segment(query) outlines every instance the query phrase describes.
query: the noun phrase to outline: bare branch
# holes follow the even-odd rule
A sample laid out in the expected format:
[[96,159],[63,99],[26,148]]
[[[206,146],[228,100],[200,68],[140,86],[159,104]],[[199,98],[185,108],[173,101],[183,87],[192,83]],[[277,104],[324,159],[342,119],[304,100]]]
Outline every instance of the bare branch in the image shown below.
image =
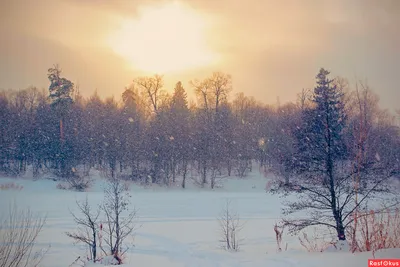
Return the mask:
[[34,252],[35,242],[45,223],[46,219],[36,218],[30,210],[22,211],[18,211],[16,204],[12,206],[10,205],[8,216],[3,219],[0,225],[0,244],[4,244],[0,246],[0,267],[11,267],[30,266],[35,267],[39,265],[48,250],[38,251]]

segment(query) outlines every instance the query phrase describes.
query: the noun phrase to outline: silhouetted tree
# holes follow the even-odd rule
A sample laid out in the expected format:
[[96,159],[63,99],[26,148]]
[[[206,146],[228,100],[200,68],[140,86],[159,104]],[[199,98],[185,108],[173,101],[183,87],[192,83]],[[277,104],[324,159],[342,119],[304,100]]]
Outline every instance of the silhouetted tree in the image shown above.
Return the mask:
[[144,124],[143,117],[139,108],[138,104],[139,100],[139,96],[137,91],[135,92],[134,88],[132,87],[126,89],[122,95],[122,99],[123,103],[121,118],[122,119],[121,123],[122,127],[121,136],[121,148],[124,154],[124,160],[127,161],[127,165],[131,167],[131,171],[132,179],[136,180],[140,179],[141,175],[140,168],[140,163],[143,157],[141,157],[142,140],[144,139],[143,132]]
[[[386,172],[380,164],[368,164],[352,159],[352,144],[347,142],[345,136],[348,125],[347,114],[345,114],[344,95],[340,88],[328,78],[329,72],[322,68],[317,76],[317,85],[314,90],[313,101],[313,107],[305,110],[303,114],[303,120],[297,131],[294,157],[293,162],[293,170],[295,174],[292,178],[289,185],[285,185],[285,189],[298,195],[297,200],[287,202],[286,216],[302,210],[307,212],[307,217],[300,219],[285,219],[285,223],[289,226],[290,231],[298,231],[313,225],[323,225],[335,229],[340,241],[346,239],[345,230],[355,219],[354,213],[358,210],[367,210],[366,202],[378,194],[391,192],[387,182],[391,174]],[[363,176],[362,180],[368,181],[357,186],[353,185],[355,175]]]
[[[48,69],[48,78],[50,82],[49,90],[50,94],[49,97],[51,101],[51,106],[54,112],[59,120],[59,141],[54,140],[56,149],[53,151],[56,156],[57,160],[57,169],[59,169],[59,174],[63,177],[67,177],[71,175],[71,142],[66,142],[65,135],[65,131],[67,120],[73,101],[72,96],[74,88],[74,84],[69,80],[61,76],[62,71],[58,65],[52,66],[54,67]],[[69,128],[72,125],[68,125]]]
[[191,153],[192,147],[191,143],[190,122],[190,111],[188,107],[188,103],[186,91],[183,87],[181,82],[178,82],[175,87],[171,102],[170,109],[170,116],[169,120],[171,131],[170,141],[172,145],[172,149],[171,153],[172,159],[172,179],[175,183],[176,168],[178,168],[178,173],[182,174],[182,187],[185,188],[186,177],[187,175],[189,162],[191,158]]

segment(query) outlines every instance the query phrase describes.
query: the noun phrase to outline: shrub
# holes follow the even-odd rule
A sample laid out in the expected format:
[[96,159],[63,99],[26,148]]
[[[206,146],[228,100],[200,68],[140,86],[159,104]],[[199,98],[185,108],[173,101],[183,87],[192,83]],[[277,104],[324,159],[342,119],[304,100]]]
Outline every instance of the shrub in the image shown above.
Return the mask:
[[227,250],[238,251],[240,247],[242,240],[238,238],[239,232],[243,229],[243,225],[241,222],[238,214],[232,211],[231,206],[230,208],[231,201],[227,200],[225,207],[222,209],[220,217],[218,219],[220,226],[220,230],[222,238],[220,241]]
[[77,230],[74,232],[66,232],[66,235],[71,238],[77,243],[80,242],[88,245],[89,249],[89,254],[88,261],[96,262],[98,259],[98,255],[97,250],[99,237],[98,236],[98,220],[100,213],[100,209],[94,210],[90,207],[87,196],[85,202],[76,201],[79,211],[81,216],[79,217],[72,212],[71,213],[77,226]]
[[359,252],[370,251],[374,252],[380,249],[396,248],[400,248],[400,209],[398,208],[391,210],[387,208],[379,212],[371,211],[367,213],[358,213],[357,218],[349,230],[349,236],[351,236],[351,246],[353,252]]
[[121,265],[122,259],[125,253],[129,248],[126,243],[128,237],[133,237],[138,227],[137,222],[137,210],[131,204],[129,200],[130,196],[126,186],[118,179],[110,178],[104,191],[105,195],[104,198],[104,202],[101,207],[102,211],[104,213],[106,220],[103,227],[101,227],[104,232],[105,236],[103,239],[107,248],[103,250],[103,246],[100,246],[105,255],[112,255]]
[[18,211],[16,204],[10,207],[8,214],[0,221],[0,267],[22,267],[30,266],[35,267],[39,265],[47,250],[41,251],[35,250],[35,242],[45,223],[45,219],[37,218],[34,215],[29,209],[24,211]]
[[17,190],[19,191],[23,189],[23,186],[21,185],[19,185],[13,182],[11,182],[9,183],[1,184],[0,186],[0,190]]
[[284,230],[284,225],[280,226],[277,225],[279,224],[275,224],[274,226],[274,230],[277,244],[277,248],[280,253],[282,250],[282,237]]
[[68,190],[72,190],[80,192],[83,192],[87,190],[91,185],[91,179],[87,177],[77,176],[79,175],[74,175],[57,184],[57,189]]
[[309,252],[324,252],[327,248],[331,246],[335,246],[335,244],[332,233],[330,236],[331,237],[330,242],[326,240],[324,235],[318,233],[316,228],[315,227],[312,235],[310,238],[306,232],[302,232],[302,233],[303,234],[298,237],[301,245]]

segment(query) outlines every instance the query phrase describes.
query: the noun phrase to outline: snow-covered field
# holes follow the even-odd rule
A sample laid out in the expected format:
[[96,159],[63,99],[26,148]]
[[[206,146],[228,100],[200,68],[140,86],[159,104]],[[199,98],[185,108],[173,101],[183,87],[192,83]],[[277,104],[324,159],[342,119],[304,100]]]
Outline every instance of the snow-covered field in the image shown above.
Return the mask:
[[[280,220],[281,200],[278,196],[267,194],[264,189],[267,179],[254,170],[247,179],[227,179],[221,182],[223,186],[215,190],[205,189],[197,189],[193,185],[184,190],[177,188],[170,189],[153,187],[145,189],[134,185],[131,186],[131,201],[138,210],[138,224],[142,226],[137,231],[134,242],[135,246],[127,254],[125,266],[202,267],[218,266],[241,267],[248,266],[254,267],[263,266],[284,267],[299,266],[304,267],[321,266],[328,267],[335,266],[348,267],[368,266],[367,259],[372,257],[371,253],[352,254],[347,252],[329,253],[307,253],[300,245],[297,237],[283,236],[283,243],[288,245],[288,251],[277,252],[273,225]],[[57,182],[47,179],[37,180],[1,178],[0,183],[14,182],[23,186],[23,190],[0,190],[0,213],[5,215],[11,202],[16,201],[19,208],[29,208],[47,217],[46,224],[38,240],[38,245],[44,248],[52,245],[41,265],[47,267],[67,267],[80,255],[86,255],[86,246],[74,245],[72,240],[65,235],[65,231],[71,231],[76,228],[69,210],[76,211],[75,200],[82,200],[87,196],[91,204],[95,205],[103,201],[103,181],[97,176],[95,185],[86,192],[81,193],[56,189]],[[240,252],[228,252],[220,248],[220,233],[217,218],[227,199],[231,200],[232,206],[239,214],[245,224],[240,236],[243,240]],[[376,258],[400,258],[400,250],[388,250],[376,253]]]

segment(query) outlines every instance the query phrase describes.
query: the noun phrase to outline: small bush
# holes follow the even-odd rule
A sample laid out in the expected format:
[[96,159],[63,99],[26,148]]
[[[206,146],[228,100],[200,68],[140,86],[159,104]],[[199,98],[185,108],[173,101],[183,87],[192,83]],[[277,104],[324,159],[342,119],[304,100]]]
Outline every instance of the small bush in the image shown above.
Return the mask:
[[97,249],[98,245],[99,233],[98,221],[100,213],[100,209],[93,209],[89,204],[87,196],[85,202],[76,201],[81,216],[79,217],[72,212],[71,213],[77,226],[77,230],[73,232],[66,232],[66,235],[71,238],[77,243],[83,243],[89,246],[89,252],[88,261],[96,262],[99,257]]
[[0,186],[0,190],[15,190],[19,191],[23,189],[23,186],[21,185],[19,185],[13,182],[11,182],[9,183],[1,184]]
[[349,236],[351,236],[351,246],[353,252],[359,252],[370,251],[374,252],[380,249],[400,248],[400,209],[397,208],[393,210],[385,209],[380,212],[371,211],[363,214],[361,213],[357,214],[357,218],[349,230]]
[[328,247],[333,246],[335,246],[335,242],[333,238],[333,235],[331,235],[330,234],[331,238],[328,242],[325,238],[324,235],[318,233],[316,228],[315,227],[312,235],[310,238],[306,232],[302,232],[302,233],[303,234],[298,237],[301,245],[309,252],[321,252],[325,251]]
[[114,265],[121,265],[122,263],[122,259],[117,255],[113,255],[111,256],[107,256],[103,258],[99,261],[100,263],[107,266]]
[[103,241],[106,247],[100,246],[105,255],[111,255],[121,264],[125,253],[129,250],[130,246],[126,243],[129,238],[134,238],[135,232],[139,226],[137,224],[137,211],[134,206],[131,205],[129,192],[126,190],[126,186],[120,180],[113,178],[109,178],[108,183],[104,191],[105,194],[103,203],[101,209],[105,216],[105,222],[101,228],[102,232],[100,236],[105,236],[99,241]]
[[231,206],[230,208],[231,201],[228,200],[224,208],[222,209],[220,217],[218,219],[220,226],[220,230],[222,238],[220,241],[226,250],[238,251],[240,247],[242,240],[238,236],[243,227],[243,225],[240,219],[238,214],[232,211]]
[[69,188],[68,184],[65,183],[65,182],[61,182],[57,184],[56,188],[62,190],[68,190]]
[[91,179],[87,177],[83,177],[75,175],[76,176],[72,176],[57,184],[57,189],[66,190],[72,190],[80,192],[83,192],[90,188],[91,184]]
[[[284,230],[285,225],[278,226],[278,224],[275,224],[274,226],[274,230],[277,244],[277,248],[280,253],[282,250],[282,237]],[[286,245],[286,251],[287,249],[287,243]]]

